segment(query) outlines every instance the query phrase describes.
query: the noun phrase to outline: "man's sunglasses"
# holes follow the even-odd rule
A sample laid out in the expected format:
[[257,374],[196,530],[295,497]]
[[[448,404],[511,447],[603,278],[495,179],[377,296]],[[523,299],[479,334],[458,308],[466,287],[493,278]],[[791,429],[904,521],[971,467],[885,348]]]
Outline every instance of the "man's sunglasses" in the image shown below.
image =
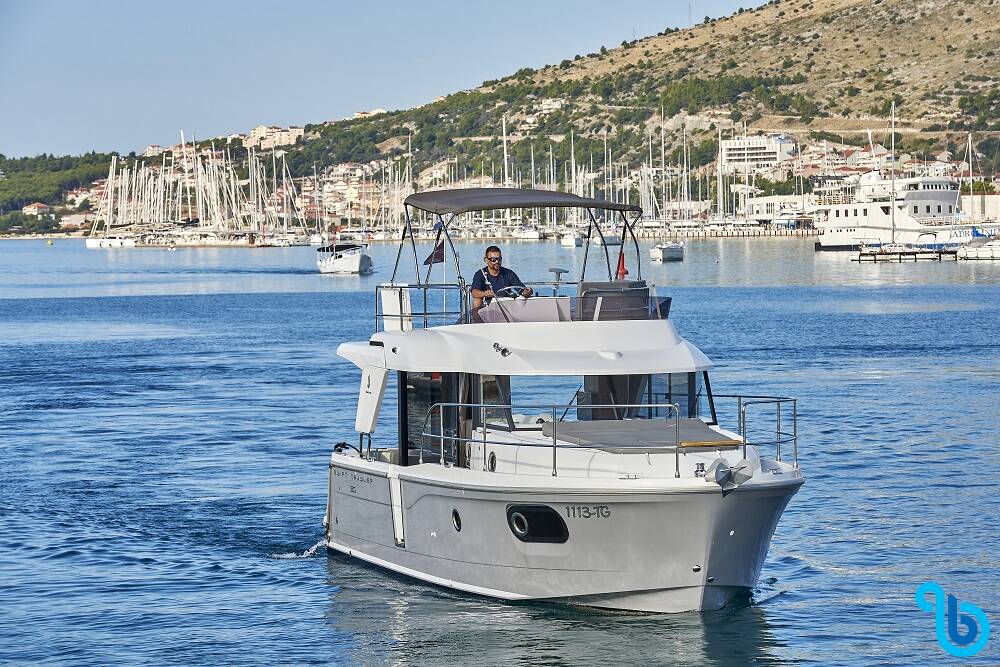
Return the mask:
[[498,263],[502,261],[502,257],[485,257],[486,261],[493,263]]

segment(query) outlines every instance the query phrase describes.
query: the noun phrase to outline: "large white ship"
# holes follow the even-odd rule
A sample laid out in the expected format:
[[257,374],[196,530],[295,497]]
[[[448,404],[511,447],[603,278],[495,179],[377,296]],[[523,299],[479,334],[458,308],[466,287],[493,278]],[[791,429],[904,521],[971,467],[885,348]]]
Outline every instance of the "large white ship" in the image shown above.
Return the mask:
[[816,226],[821,232],[815,250],[859,250],[862,246],[876,248],[891,244],[901,244],[909,247],[932,249],[953,249],[970,242],[975,237],[996,236],[1000,227],[998,221],[976,220],[959,210],[959,183],[953,179],[944,177],[925,177],[887,178],[877,171],[872,171],[846,183],[835,192],[829,190],[820,196]]

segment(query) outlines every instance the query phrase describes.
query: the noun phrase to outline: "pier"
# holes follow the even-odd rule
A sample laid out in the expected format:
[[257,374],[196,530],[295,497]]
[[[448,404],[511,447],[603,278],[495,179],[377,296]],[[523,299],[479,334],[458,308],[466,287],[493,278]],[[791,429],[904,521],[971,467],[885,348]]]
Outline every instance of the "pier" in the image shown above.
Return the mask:
[[890,251],[874,250],[865,250],[858,253],[857,257],[852,258],[853,262],[863,263],[898,262],[915,262],[923,260],[932,261],[957,260],[957,250],[943,250],[894,250]]

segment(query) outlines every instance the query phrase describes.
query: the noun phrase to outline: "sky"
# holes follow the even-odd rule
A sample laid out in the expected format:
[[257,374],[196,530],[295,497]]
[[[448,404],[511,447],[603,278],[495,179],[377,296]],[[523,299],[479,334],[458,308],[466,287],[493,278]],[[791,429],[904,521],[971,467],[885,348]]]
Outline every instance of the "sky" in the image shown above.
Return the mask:
[[347,117],[359,110],[407,108],[512,73],[524,66],[538,67],[674,27],[688,27],[689,5],[693,21],[725,15],[760,2],[724,0],[694,2],[654,0],[517,0],[469,2],[454,0],[281,1],[171,0],[164,2],[105,0],[0,0],[0,153],[12,157],[44,153],[77,154],[88,151],[140,151],[150,144],[170,145],[179,141],[179,131],[202,138],[246,131],[259,124],[302,125]]

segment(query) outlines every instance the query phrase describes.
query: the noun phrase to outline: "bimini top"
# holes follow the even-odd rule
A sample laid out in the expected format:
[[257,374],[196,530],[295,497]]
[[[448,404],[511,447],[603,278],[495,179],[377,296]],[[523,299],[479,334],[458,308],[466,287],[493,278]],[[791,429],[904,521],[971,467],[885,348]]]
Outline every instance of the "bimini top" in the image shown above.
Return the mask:
[[564,207],[575,208],[589,208],[641,213],[641,207],[634,205],[617,203],[609,201],[586,198],[565,192],[518,188],[465,188],[427,191],[413,194],[405,199],[404,204],[435,214],[458,214],[467,212],[500,209]]

